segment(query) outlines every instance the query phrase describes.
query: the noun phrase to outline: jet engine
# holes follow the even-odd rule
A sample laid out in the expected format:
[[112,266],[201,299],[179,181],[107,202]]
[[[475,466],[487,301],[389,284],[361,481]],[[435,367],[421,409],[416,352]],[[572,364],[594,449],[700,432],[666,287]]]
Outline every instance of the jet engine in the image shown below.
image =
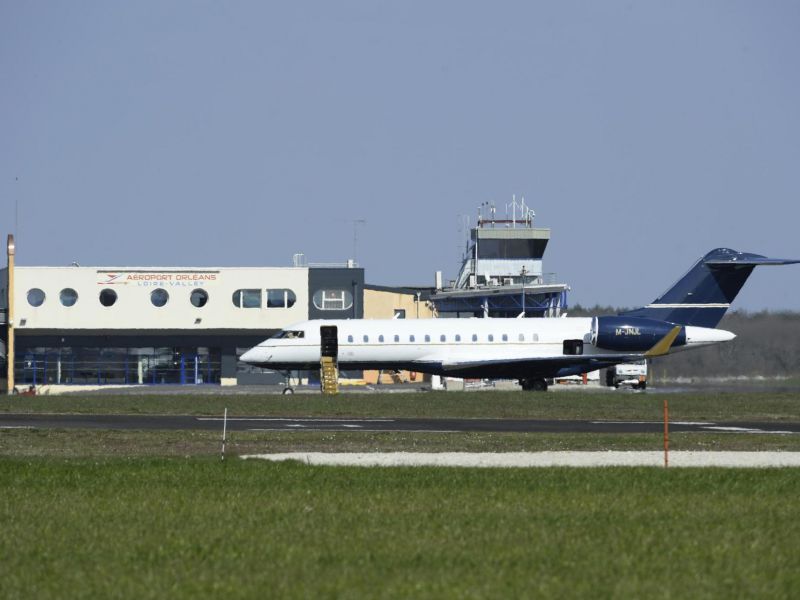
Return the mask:
[[[615,316],[601,316],[594,318],[592,322],[591,341],[595,347],[605,350],[629,352],[643,352],[650,349],[673,329],[676,325],[672,323],[639,317]],[[671,346],[680,346],[686,344],[686,331],[683,327]]]

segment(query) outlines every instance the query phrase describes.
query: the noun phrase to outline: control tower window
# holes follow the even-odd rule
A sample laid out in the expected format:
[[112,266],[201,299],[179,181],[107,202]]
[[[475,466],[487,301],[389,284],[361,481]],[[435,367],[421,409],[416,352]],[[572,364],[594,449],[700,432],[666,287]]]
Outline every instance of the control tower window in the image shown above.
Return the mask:
[[66,307],[70,307],[76,304],[78,298],[78,294],[74,289],[70,288],[64,288],[60,293],[60,301],[62,305]]
[[32,306],[35,307],[41,306],[45,300],[45,293],[41,289],[37,288],[33,288],[28,291],[27,296],[28,303]]
[[353,303],[353,296],[349,291],[343,290],[319,290],[313,295],[312,300],[315,307],[320,310],[346,310],[352,307]]
[[112,289],[106,288],[100,291],[99,298],[100,304],[107,307],[113,306],[117,300],[117,293]]
[[169,299],[169,295],[166,289],[158,288],[153,290],[150,295],[152,304],[157,307],[162,307],[166,305]]
[[267,308],[290,308],[296,303],[296,295],[292,290],[288,289],[266,289],[267,301]]
[[233,293],[232,300],[235,307],[242,308],[261,308],[261,291],[258,289],[241,289],[236,291]]
[[208,295],[206,291],[201,289],[196,289],[191,292],[190,297],[190,301],[192,305],[199,308],[205,306],[208,301]]
[[478,255],[479,259],[540,259],[543,257],[548,240],[504,239],[480,239],[478,245]]

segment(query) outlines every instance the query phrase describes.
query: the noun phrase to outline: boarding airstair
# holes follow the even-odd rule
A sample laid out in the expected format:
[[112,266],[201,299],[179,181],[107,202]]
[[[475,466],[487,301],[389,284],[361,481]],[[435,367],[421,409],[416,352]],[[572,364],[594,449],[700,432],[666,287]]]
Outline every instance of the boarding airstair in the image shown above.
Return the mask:
[[322,393],[326,395],[334,395],[338,393],[338,332],[336,326],[324,326],[320,327],[321,341],[320,377]]

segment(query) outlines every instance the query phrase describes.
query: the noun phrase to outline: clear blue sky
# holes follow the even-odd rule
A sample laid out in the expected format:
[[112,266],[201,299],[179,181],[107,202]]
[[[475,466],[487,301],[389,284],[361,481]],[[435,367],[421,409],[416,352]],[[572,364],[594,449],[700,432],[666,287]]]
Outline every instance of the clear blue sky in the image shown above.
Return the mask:
[[[454,277],[461,246],[458,215],[475,215],[480,202],[509,203],[512,193],[524,196],[537,212],[537,224],[554,230],[544,266],[573,287],[571,302],[631,305],[650,302],[707,250],[720,246],[788,258],[800,257],[800,2],[380,2],[356,2],[40,2],[0,3],[0,230],[14,232],[17,203],[19,264],[285,266],[298,251],[315,261],[342,261],[353,254],[353,219],[367,220],[359,229],[358,256],[370,282],[382,284],[432,284],[435,269]],[[758,270],[736,302],[740,308],[800,308],[800,266]]]

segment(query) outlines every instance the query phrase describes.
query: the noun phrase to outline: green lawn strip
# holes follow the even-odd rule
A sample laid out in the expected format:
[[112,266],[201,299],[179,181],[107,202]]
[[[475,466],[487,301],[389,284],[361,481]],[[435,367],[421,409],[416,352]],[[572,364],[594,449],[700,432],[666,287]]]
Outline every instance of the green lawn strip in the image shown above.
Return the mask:
[[341,394],[333,397],[297,394],[292,396],[270,395],[115,395],[0,397],[0,412],[15,413],[150,414],[220,415],[226,407],[229,415],[342,417],[499,418],[656,420],[662,418],[664,398],[668,399],[673,420],[715,420],[719,421],[764,420],[800,420],[800,392],[767,392],[763,391],[680,393],[670,394],[561,391],[541,394],[496,391],[459,393],[450,392],[411,393]]
[[3,558],[2,596],[26,598],[369,597],[461,598],[536,597],[644,597],[667,598],[792,597],[800,585],[800,554],[796,553],[800,527],[800,478],[795,470],[675,469],[535,469],[331,468],[234,460],[186,459],[105,460],[1,459],[0,464],[0,554]]
[[[648,450],[659,451],[664,447],[661,434],[513,433],[338,432],[277,431],[273,432],[230,432],[226,452],[229,456],[260,453],[317,452],[479,452]],[[204,431],[149,431],[77,429],[13,429],[0,432],[0,457],[172,457],[219,456],[221,445],[221,433]],[[800,451],[800,435],[775,435],[728,433],[673,433],[670,437],[671,450]]]

